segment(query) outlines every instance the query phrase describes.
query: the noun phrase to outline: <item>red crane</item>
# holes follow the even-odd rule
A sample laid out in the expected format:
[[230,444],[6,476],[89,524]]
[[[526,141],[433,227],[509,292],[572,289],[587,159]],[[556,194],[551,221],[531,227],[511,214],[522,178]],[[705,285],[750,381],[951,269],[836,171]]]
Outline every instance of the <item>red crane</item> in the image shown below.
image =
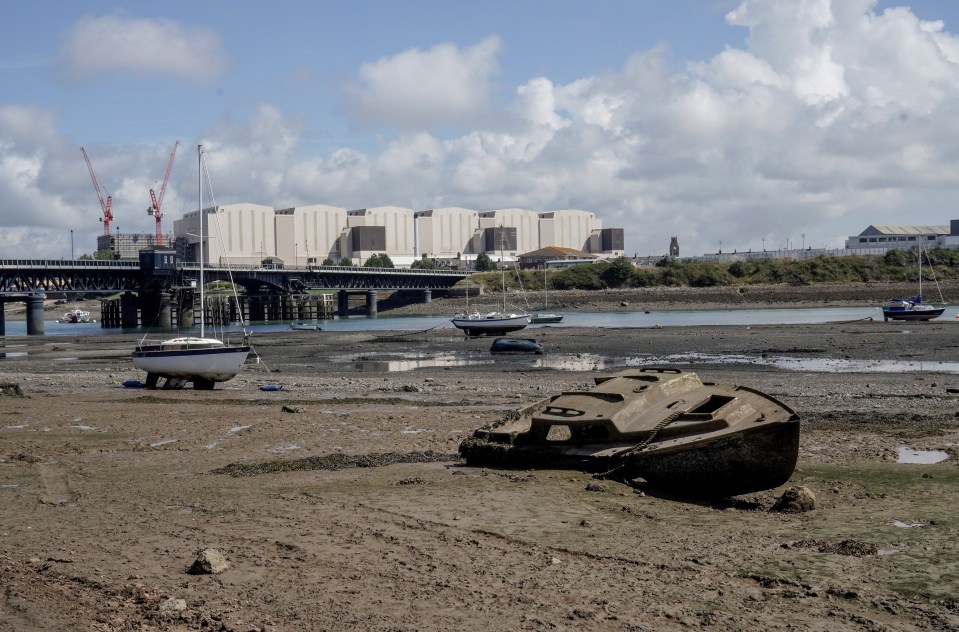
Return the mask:
[[162,238],[161,221],[163,214],[161,211],[161,206],[173,165],[176,152],[179,145],[178,139],[175,143],[171,152],[159,195],[156,194],[153,188],[150,189],[151,205],[147,210],[148,214],[153,215],[156,221],[155,240],[155,246],[161,245]]
[[95,174],[92,164],[84,148],[80,147],[87,166],[96,192],[98,196],[103,214],[103,217],[99,220],[104,224],[104,235],[110,235],[110,223],[113,218],[111,209],[112,201],[112,197],[108,195],[104,201],[103,192]]

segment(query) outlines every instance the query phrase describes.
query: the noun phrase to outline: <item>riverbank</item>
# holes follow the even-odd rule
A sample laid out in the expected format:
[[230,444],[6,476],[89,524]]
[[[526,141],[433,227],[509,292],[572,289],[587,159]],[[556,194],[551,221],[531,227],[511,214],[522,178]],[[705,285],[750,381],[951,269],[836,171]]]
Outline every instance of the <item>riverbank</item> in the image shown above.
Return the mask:
[[[953,509],[959,501],[959,375],[928,369],[956,359],[955,322],[849,324],[641,329],[548,328],[536,331],[549,356],[493,359],[486,339],[465,339],[455,331],[374,333],[286,332],[254,336],[255,354],[241,375],[213,391],[146,391],[121,387],[123,380],[139,377],[128,362],[135,335],[7,338],[0,382],[15,383],[24,395],[0,388],[0,582],[0,628],[22,630],[208,629],[213,630],[675,630],[704,626],[716,629],[957,629],[958,525]],[[475,428],[549,394],[584,388],[615,369],[616,358],[695,369],[703,380],[741,384],[767,392],[797,410],[803,422],[799,463],[789,485],[714,503],[674,498],[569,471],[512,471],[462,467],[456,447]],[[775,500],[791,485],[807,486],[817,497],[817,509],[800,515],[770,512]],[[231,567],[219,576],[186,573],[200,549],[220,550]],[[897,462],[901,449],[942,451],[948,459],[928,466]],[[766,362],[779,357],[807,360],[799,372]],[[856,363],[857,372],[837,372],[828,361]],[[262,383],[282,386],[280,391],[262,392]],[[903,363],[890,372],[880,372],[891,361]]]
[[[698,288],[682,287],[661,287],[587,291],[580,290],[550,291],[549,298],[549,311],[600,312],[661,311],[697,309],[742,309],[839,306],[879,306],[894,297],[915,295],[916,287],[909,284],[895,283],[864,283],[860,284],[822,284],[803,286],[781,284]],[[398,307],[390,307],[387,293],[382,293],[380,313],[393,316],[450,315],[463,311],[466,306],[464,299],[438,296],[427,303],[415,303]],[[91,313],[91,319],[100,322],[100,300],[94,299],[60,304],[48,300],[44,307],[47,320],[54,320],[70,309],[77,308]],[[509,292],[506,303],[512,310],[542,310],[544,297],[540,292]],[[473,307],[492,310],[501,309],[502,295],[487,294],[470,301]],[[25,321],[26,307],[22,303],[5,304],[5,318],[9,321]],[[959,304],[959,283],[947,283],[940,286],[946,304]],[[927,292],[927,300],[937,303],[938,295],[934,298]]]

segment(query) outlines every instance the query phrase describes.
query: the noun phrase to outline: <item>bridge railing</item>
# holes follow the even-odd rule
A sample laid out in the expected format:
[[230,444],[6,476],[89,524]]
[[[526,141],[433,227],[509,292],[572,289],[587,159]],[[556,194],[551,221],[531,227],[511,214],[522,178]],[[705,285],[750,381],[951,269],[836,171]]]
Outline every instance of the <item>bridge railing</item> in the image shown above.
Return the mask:
[[[443,269],[405,269],[353,266],[323,266],[319,265],[297,266],[284,264],[283,266],[236,264],[204,264],[204,269],[210,271],[276,272],[327,272],[348,274],[360,272],[383,274],[437,276],[467,276],[466,271]],[[194,262],[181,262],[177,264],[178,269],[189,271],[199,270],[199,264]]]
[[19,269],[23,268],[44,269],[86,269],[90,268],[107,269],[129,269],[138,270],[140,266],[139,261],[120,260],[70,259],[53,260],[49,259],[0,259],[0,269]]

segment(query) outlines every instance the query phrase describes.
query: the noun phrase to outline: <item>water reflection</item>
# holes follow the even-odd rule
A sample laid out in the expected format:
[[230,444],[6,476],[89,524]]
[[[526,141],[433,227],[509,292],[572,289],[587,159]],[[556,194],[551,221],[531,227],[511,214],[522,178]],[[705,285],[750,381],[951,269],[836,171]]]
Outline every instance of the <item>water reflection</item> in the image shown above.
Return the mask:
[[359,357],[351,355],[333,356],[333,363],[350,364],[356,372],[375,373],[411,371],[420,368],[494,365],[576,371],[602,370],[638,366],[661,365],[742,364],[769,366],[785,370],[818,373],[895,373],[929,371],[959,374],[959,362],[929,362],[890,360],[862,360],[788,357],[763,357],[729,354],[709,354],[693,353],[662,355],[643,355],[617,358],[592,354],[560,354],[492,356],[484,352],[464,351],[430,354],[400,354],[371,357]]
[[949,456],[947,452],[936,450],[914,450],[907,447],[899,447],[897,463],[920,464],[934,464],[946,460]]

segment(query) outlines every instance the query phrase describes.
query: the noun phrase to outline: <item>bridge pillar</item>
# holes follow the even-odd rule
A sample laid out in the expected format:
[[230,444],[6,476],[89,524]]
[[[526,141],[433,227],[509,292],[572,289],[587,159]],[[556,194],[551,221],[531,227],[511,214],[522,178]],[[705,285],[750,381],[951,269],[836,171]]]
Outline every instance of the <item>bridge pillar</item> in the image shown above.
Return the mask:
[[26,317],[27,323],[27,335],[44,335],[44,311],[43,307],[45,296],[43,293],[30,295],[26,300],[27,310]]
[[5,336],[5,308],[6,302],[0,298],[0,336]]
[[427,304],[431,303],[431,301],[432,293],[430,289],[426,289],[422,291],[422,302]]
[[169,292],[159,292],[159,298],[158,321],[158,327],[165,329],[172,329],[172,313],[171,296]]
[[266,320],[264,306],[264,300],[262,296],[257,295],[249,297],[249,321],[256,321],[261,322]]
[[337,294],[338,304],[337,312],[339,317],[343,318],[347,318],[349,314],[349,296],[348,292],[344,290],[340,290]]
[[376,290],[368,290],[366,294],[367,304],[367,317],[373,318],[377,316],[377,294]]
[[[135,328],[138,326],[137,303],[137,297],[131,292],[127,291],[122,294],[120,298],[121,316],[121,326],[124,328]],[[144,325],[149,325],[145,321]]]

